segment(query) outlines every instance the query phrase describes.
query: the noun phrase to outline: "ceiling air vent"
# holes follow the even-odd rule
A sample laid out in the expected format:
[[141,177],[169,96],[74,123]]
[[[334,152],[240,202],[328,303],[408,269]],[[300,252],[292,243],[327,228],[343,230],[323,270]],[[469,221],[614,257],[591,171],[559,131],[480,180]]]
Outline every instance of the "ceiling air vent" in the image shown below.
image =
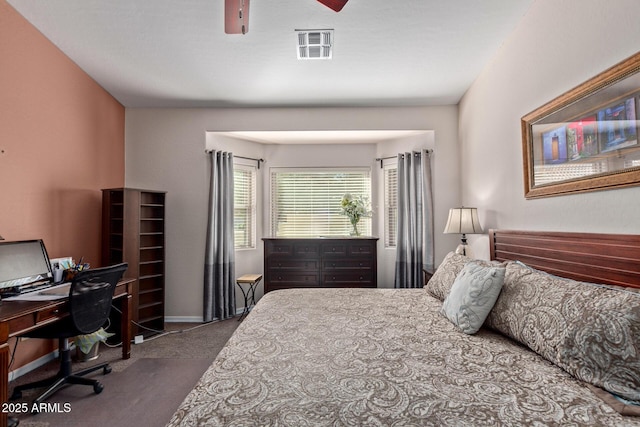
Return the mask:
[[298,59],[332,59],[333,30],[329,29],[330,30],[296,30],[297,40],[297,55]]

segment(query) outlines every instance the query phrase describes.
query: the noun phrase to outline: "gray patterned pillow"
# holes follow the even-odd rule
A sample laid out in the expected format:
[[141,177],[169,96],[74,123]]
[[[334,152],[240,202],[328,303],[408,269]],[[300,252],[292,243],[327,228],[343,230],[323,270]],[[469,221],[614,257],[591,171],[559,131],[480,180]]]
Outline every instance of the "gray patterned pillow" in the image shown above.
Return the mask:
[[469,262],[463,268],[454,281],[449,294],[444,301],[441,311],[447,318],[463,332],[467,334],[474,334],[479,330],[497,299],[503,284],[505,272],[505,268],[501,266],[494,266],[488,267],[475,262]]
[[561,278],[531,268],[517,262],[509,262],[507,266],[502,292],[488,316],[485,324],[518,341],[579,379],[631,400],[640,401],[640,294],[604,286]]
[[476,260],[450,251],[446,256],[429,281],[424,287],[428,293],[442,301],[447,297],[456,278],[465,265],[469,262],[473,261],[483,266],[502,265],[502,263],[482,260]]

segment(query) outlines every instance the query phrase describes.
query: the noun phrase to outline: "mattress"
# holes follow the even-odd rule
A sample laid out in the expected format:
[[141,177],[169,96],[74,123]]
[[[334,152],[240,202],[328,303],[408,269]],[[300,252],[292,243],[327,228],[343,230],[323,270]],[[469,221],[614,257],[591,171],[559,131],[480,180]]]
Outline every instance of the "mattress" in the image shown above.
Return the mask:
[[491,330],[481,329],[475,336],[462,333],[439,312],[442,302],[420,289],[295,289],[270,292],[263,297],[240,326],[171,419],[169,426],[385,426],[577,425],[640,426],[640,418],[622,416],[601,400],[583,383],[529,349]]

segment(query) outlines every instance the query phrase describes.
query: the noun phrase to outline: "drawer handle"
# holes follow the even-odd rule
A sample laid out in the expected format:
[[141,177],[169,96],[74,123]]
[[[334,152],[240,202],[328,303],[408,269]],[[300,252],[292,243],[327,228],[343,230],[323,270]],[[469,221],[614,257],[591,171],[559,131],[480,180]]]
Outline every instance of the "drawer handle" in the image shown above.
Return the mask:
[[333,275],[332,280],[336,280],[336,277],[334,276]]
[[363,280],[363,276],[361,276],[360,275],[359,280]]
[[335,247],[331,249],[333,250],[331,251],[335,252],[336,251]]
[[53,314],[58,314],[59,313],[59,309],[55,309],[52,313]]
[[282,280],[282,277],[280,276],[278,276],[278,280]]

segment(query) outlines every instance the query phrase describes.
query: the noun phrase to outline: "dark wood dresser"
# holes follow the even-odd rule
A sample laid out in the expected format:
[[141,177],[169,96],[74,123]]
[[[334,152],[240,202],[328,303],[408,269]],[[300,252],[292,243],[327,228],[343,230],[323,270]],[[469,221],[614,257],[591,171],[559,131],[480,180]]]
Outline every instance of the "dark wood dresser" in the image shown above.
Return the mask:
[[360,287],[373,288],[377,287],[377,251],[376,247],[378,238],[370,237],[344,237],[342,238],[263,238],[264,244],[264,285],[265,293],[274,290],[292,288],[337,287]]

